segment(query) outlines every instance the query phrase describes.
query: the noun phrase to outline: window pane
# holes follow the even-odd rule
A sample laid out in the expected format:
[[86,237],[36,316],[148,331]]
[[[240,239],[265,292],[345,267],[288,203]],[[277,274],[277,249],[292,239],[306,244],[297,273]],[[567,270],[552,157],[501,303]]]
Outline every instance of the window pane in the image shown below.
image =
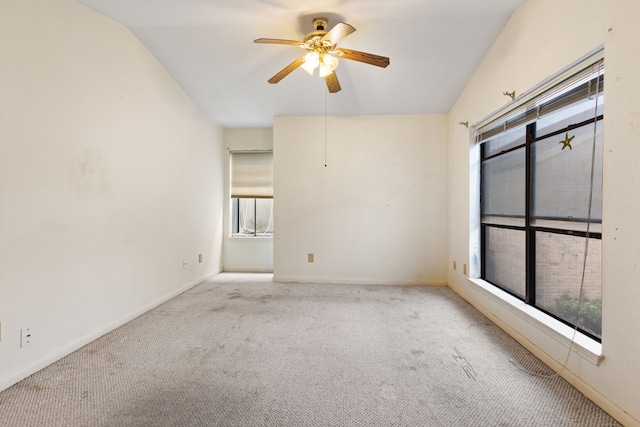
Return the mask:
[[268,235],[273,235],[273,199],[263,199],[241,198],[239,199],[234,199],[233,205],[234,207],[233,212],[232,233],[237,236]]
[[525,231],[490,227],[485,227],[485,249],[484,256],[485,270],[484,279],[507,290],[524,299],[526,287]]
[[482,165],[482,211],[483,215],[524,217],[525,213],[525,149],[521,148],[503,155],[485,161]]
[[[582,277],[586,238],[542,232],[537,232],[536,237],[536,305],[573,325],[575,324]],[[601,239],[591,239],[589,241],[582,300],[580,306],[579,327],[597,337],[601,337]]]
[[[593,146],[593,123],[570,131],[567,135],[575,137],[571,142],[572,148],[562,150],[562,146],[559,142],[565,139],[565,135],[559,135],[538,141],[533,146],[533,155],[534,161],[533,172],[534,188],[533,201],[533,216],[542,219],[576,220],[584,221],[588,218],[589,204],[591,167]],[[593,188],[593,196],[591,210],[591,221],[600,222],[602,214],[602,133],[603,121],[599,121],[597,127]]]
[[235,198],[234,198],[232,199],[231,200],[231,209],[232,213],[231,218],[232,216],[231,225],[231,231],[232,235],[235,235],[239,233],[239,199]]
[[255,199],[251,199],[241,198],[239,201],[239,234],[247,234],[254,235],[254,228],[255,224],[254,217]]
[[256,211],[257,215],[256,224],[256,234],[273,234],[273,199],[256,199]]
[[[604,97],[602,94],[596,98],[587,98],[577,103],[571,105],[565,108],[543,116],[538,120],[536,128],[536,136],[541,137],[549,133],[563,129],[570,125],[577,124],[603,114],[604,102]],[[596,108],[596,100],[597,102],[597,113],[593,110]]]
[[485,158],[492,156],[501,152],[525,143],[526,128],[524,125],[507,132],[503,133],[488,141],[483,143],[483,154]]

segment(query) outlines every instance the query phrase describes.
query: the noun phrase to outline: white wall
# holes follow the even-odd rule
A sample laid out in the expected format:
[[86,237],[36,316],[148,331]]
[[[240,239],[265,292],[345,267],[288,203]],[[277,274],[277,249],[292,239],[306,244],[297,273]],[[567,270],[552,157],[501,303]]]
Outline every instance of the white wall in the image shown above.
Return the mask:
[[[327,137],[325,146],[325,117],[275,117],[274,122],[274,195],[275,199],[274,280],[284,281],[431,284],[446,284],[447,240],[447,171],[447,115],[401,115],[397,116],[373,116],[329,117],[327,121]],[[314,253],[315,262],[309,263],[306,256]]]
[[273,149],[273,130],[269,128],[247,128],[245,129],[224,129],[224,142],[226,149],[225,169],[224,230],[224,244],[223,248],[224,258],[224,271],[243,272],[273,272],[273,237],[239,238],[230,237],[229,168],[229,152],[234,151],[257,151]]
[[[221,269],[223,148],[221,130],[208,122],[163,68],[126,28],[69,0],[0,0],[0,285],[0,321],[3,329],[0,344],[0,390]],[[20,328],[32,326],[33,343],[20,349]],[[203,254],[203,263],[198,263],[198,254]]]
[[469,238],[470,203],[469,198],[470,167],[469,155],[472,150],[467,129],[458,125],[459,121],[477,122],[509,101],[501,92],[514,90],[520,94],[604,43],[605,47],[605,112],[603,218],[603,327],[602,352],[604,359],[598,366],[576,345],[562,374],[582,391],[626,425],[638,425],[640,418],[640,366],[638,356],[640,352],[640,272],[637,267],[640,256],[640,241],[638,237],[638,213],[640,209],[640,177],[636,171],[640,150],[637,138],[640,121],[640,87],[637,76],[640,63],[637,53],[640,36],[640,3],[635,0],[619,0],[604,2],[600,0],[529,0],[512,17],[476,71],[450,113],[449,122],[449,286],[462,295],[555,369],[559,369],[567,356],[567,343],[544,325],[510,306],[466,278],[460,269],[452,270],[453,261],[470,263]]

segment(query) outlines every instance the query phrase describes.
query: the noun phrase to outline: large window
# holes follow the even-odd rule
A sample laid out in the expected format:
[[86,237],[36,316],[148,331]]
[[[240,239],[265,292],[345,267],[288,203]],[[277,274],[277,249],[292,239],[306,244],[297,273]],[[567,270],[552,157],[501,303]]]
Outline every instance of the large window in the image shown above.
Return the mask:
[[477,128],[477,141],[481,143],[480,184],[481,210],[480,233],[482,278],[529,304],[566,323],[597,340],[601,340],[601,261],[603,110],[604,62],[600,57],[594,64],[593,59],[580,65],[560,80],[546,87],[506,113]]
[[235,237],[273,236],[273,157],[272,152],[251,152],[232,152],[230,159],[231,234]]

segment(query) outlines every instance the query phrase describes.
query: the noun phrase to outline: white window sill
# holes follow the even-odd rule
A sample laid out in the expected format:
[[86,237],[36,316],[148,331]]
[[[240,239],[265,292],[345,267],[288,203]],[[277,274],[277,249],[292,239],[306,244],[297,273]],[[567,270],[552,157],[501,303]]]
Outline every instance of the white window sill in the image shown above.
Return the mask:
[[542,330],[563,344],[567,347],[571,346],[572,350],[585,359],[597,366],[602,361],[604,357],[602,353],[602,344],[583,334],[575,330],[567,325],[529,305],[489,283],[481,279],[473,279],[469,278],[469,280],[491,296],[490,297],[497,301],[507,303],[512,310],[513,313]]

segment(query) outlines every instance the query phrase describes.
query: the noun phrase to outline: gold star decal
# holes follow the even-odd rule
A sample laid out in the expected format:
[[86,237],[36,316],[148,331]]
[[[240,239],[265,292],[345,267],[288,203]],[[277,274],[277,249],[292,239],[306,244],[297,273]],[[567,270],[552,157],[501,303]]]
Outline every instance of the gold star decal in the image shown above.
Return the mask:
[[563,150],[568,147],[568,148],[572,150],[571,141],[574,139],[575,135],[574,135],[570,137],[569,136],[567,131],[564,141],[559,141],[560,144],[563,144],[563,146],[561,150]]

